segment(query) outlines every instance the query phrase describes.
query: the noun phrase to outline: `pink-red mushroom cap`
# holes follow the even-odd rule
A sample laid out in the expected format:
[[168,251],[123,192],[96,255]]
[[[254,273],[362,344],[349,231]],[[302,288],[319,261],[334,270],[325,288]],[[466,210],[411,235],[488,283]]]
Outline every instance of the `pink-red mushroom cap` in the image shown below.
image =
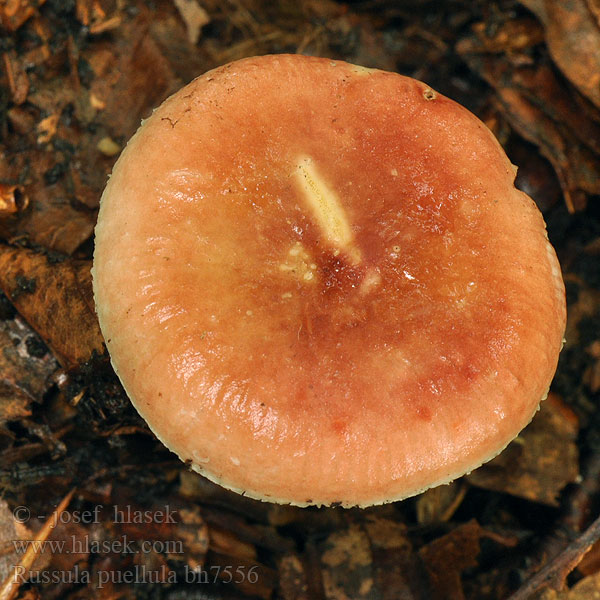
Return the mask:
[[405,498],[463,475],[495,456],[528,424],[548,390],[562,344],[565,321],[564,287],[556,254],[548,241],[543,218],[532,200],[514,187],[515,169],[490,131],[469,111],[415,79],[327,59],[285,55],[248,58],[205,73],[164,102],[140,128],[119,158],[102,198],[96,233],[94,288],[98,316],[115,369],[135,407],[162,442],[198,472],[228,488],[258,499],[302,505],[314,504],[371,505]]

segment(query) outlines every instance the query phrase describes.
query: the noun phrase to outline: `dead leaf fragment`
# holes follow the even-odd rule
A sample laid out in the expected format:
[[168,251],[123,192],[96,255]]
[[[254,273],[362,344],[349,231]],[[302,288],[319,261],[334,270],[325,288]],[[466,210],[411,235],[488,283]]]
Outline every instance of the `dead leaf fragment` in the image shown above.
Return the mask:
[[539,412],[528,427],[495,459],[471,473],[468,477],[468,482],[483,488],[507,493],[533,501],[553,506],[558,506],[558,495],[565,485],[576,481],[579,474],[577,442],[578,422],[576,417],[557,395],[551,393],[542,404]]
[[458,526],[449,533],[422,547],[419,551],[419,555],[423,561],[428,572],[433,590],[433,598],[441,600],[451,599],[456,600],[463,600],[465,597],[462,585],[461,575],[464,570],[477,566],[477,560],[480,550],[480,540],[487,537],[503,545],[512,546],[516,544],[516,540],[499,536],[482,528],[474,519],[468,522]]
[[90,20],[90,5],[89,0],[76,0],[76,10],[75,17],[79,20],[83,26],[89,26]]
[[373,549],[391,550],[395,549],[410,550],[412,546],[408,534],[407,527],[403,524],[390,519],[373,516],[367,519],[364,524],[365,529],[371,543]]
[[519,1],[535,14],[544,25],[547,43],[551,56],[561,70],[574,85],[598,107],[600,107],[600,28],[598,22],[591,18],[590,7],[585,0],[523,0]]
[[[142,19],[129,23],[125,23],[118,30],[118,41],[111,52],[100,52],[90,58],[90,64],[96,76],[89,91],[105,108],[97,117],[112,139],[128,139],[139,127],[141,119],[148,117],[152,109],[159,105],[163,100],[181,86],[181,82],[175,76],[172,68],[148,32],[147,26]],[[89,97],[85,97],[85,108],[92,108]]]
[[588,553],[583,558],[577,567],[577,570],[581,573],[586,576],[598,574],[600,576],[600,541],[597,541],[592,547]]
[[600,600],[600,574],[596,574],[585,578],[575,584],[572,588],[561,591],[549,590],[547,589],[532,600]]
[[0,287],[13,303],[19,312],[40,335],[64,367],[72,367],[83,363],[91,357],[93,352],[103,353],[103,340],[94,311],[91,287],[90,262],[65,260],[61,262],[52,263],[42,254],[30,250],[0,245]]
[[486,54],[485,45],[478,36],[461,39],[456,48],[473,70],[481,75],[497,92],[495,103],[498,109],[521,136],[539,147],[541,152],[552,164],[562,188],[569,212],[586,208],[586,194],[600,194],[600,112],[580,96],[577,103],[573,101],[573,94],[555,72],[547,65],[514,64],[509,57],[493,57]]

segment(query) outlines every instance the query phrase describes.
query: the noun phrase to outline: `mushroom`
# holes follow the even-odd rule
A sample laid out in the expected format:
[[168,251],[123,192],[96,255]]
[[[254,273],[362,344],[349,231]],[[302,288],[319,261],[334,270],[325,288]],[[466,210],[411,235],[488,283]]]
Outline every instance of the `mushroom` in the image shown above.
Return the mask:
[[263,500],[300,505],[366,506],[402,499],[457,478],[494,457],[529,423],[548,389],[556,367],[565,327],[565,294],[560,268],[535,202],[514,187],[515,169],[490,131],[469,111],[420,82],[400,75],[321,58],[281,55],[243,59],[206,73],[166,100],[141,126],[119,158],[102,198],[96,233],[94,284],[97,313],[113,364],[131,400],[158,438],[196,471],[227,488]]

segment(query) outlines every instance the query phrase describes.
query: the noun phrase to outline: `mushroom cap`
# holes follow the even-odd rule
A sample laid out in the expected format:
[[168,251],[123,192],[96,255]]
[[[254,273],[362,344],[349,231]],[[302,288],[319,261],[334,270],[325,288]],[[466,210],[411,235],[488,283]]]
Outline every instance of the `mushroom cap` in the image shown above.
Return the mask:
[[543,218],[531,199],[513,186],[516,171],[492,133],[469,111],[415,79],[321,58],[280,55],[244,59],[208,72],[169,98],[143,123],[119,158],[102,198],[96,233],[94,284],[97,313],[115,369],[135,407],[164,444],[206,477],[228,488],[262,500],[303,505],[316,504],[371,505],[405,498],[465,474],[498,454],[531,419],[548,390],[562,344],[566,318],[564,287],[556,255],[547,238]]

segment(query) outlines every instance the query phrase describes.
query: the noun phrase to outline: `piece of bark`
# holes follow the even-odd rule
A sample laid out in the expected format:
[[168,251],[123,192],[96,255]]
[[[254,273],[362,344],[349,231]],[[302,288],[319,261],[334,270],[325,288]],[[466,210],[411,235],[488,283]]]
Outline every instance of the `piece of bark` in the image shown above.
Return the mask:
[[50,377],[58,369],[58,364],[38,337],[21,319],[7,321],[0,321],[0,426],[9,421],[20,419],[31,414],[30,403],[35,402],[41,402],[43,395],[51,384]]
[[29,250],[0,244],[0,287],[25,319],[40,335],[63,366],[69,368],[77,366],[89,360],[93,353],[103,353],[103,340],[94,310],[91,286],[90,262],[65,259],[61,262],[51,262],[45,255]]

